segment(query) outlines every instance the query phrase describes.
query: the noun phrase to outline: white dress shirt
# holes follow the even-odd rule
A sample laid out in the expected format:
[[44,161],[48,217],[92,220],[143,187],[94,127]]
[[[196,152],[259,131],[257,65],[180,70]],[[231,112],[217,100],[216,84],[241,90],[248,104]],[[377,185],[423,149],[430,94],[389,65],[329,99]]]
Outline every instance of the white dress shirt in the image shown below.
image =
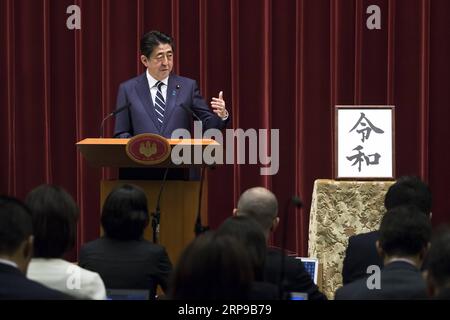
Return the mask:
[[87,270],[82,268],[77,265],[61,259],[55,259],[33,258],[28,266],[27,277],[32,280],[36,281],[48,287],[75,297],[84,299],[106,300],[106,290],[103,281],[98,273]]
[[[152,99],[153,103],[154,106],[155,104],[155,102],[157,90],[156,84],[158,81],[149,74],[148,69],[146,73],[149,86]],[[166,102],[168,81],[169,77],[166,78],[161,81],[161,82],[165,83],[164,84],[161,89],[165,104]]]
[[18,268],[18,265],[14,262],[9,260],[1,259],[0,258],[0,263],[8,265],[13,267]]

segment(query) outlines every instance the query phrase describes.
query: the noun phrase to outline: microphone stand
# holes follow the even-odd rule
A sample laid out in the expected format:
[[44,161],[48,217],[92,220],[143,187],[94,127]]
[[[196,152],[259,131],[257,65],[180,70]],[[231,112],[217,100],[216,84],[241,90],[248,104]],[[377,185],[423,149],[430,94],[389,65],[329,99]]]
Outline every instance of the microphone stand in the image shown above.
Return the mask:
[[100,128],[100,133],[99,137],[102,138],[103,138],[103,134],[104,126],[105,121],[112,117],[113,115],[114,117],[114,113],[113,112],[111,113],[102,120]]
[[183,109],[195,119],[198,121],[202,121],[201,120],[197,115],[197,114],[193,112],[193,110],[189,107],[183,104],[180,104],[180,108],[181,106],[182,108]]
[[158,243],[159,238],[160,220],[161,215],[160,206],[160,201],[163,189],[166,181],[169,168],[166,168],[163,179],[158,196],[157,201],[155,212],[151,214],[152,220],[153,241],[155,244]]
[[285,279],[285,268],[286,252],[287,232],[289,212],[289,208],[292,203],[296,208],[301,209],[303,204],[298,196],[293,196],[287,203],[285,209],[285,220],[283,226],[282,246],[281,259],[281,265],[280,276],[278,285],[279,291],[279,300],[283,300],[284,287]]
[[197,216],[194,230],[196,237],[200,235],[202,233],[209,230],[209,226],[202,226],[201,217],[201,211],[202,195],[204,179],[206,167],[202,167],[201,171],[200,184],[200,188],[198,200]]
[[117,115],[119,113],[129,108],[130,107],[130,103],[127,103],[127,104],[110,113],[102,120],[100,128],[100,133],[99,137],[102,138],[103,138],[104,125],[106,121],[107,120],[112,117]]

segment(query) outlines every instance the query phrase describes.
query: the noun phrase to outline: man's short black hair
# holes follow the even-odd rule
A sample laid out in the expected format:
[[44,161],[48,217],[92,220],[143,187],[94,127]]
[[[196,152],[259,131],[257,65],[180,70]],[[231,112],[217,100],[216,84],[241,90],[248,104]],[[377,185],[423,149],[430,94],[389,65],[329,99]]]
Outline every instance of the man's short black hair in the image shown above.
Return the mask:
[[12,255],[19,247],[32,233],[32,223],[30,211],[22,202],[14,198],[6,196],[0,196],[0,254]]
[[172,277],[170,298],[176,300],[248,300],[251,284],[254,280],[254,277],[249,257],[243,245],[236,238],[229,236],[218,236],[213,230],[202,234],[196,238],[184,249],[179,258]]
[[25,202],[31,211],[34,234],[34,257],[43,258],[58,258],[62,256],[74,246],[76,238],[77,222],[79,211],[78,207],[71,195],[62,188],[58,186],[44,184],[32,190],[27,196]]
[[216,236],[229,236],[234,238],[244,245],[245,248],[254,268],[255,280],[262,281],[264,273],[264,268],[267,252],[266,240],[263,229],[257,221],[251,217],[247,216],[233,216],[226,219],[217,230]]
[[428,271],[432,276],[436,282],[439,288],[440,287],[450,286],[450,228],[447,226],[439,229],[433,237],[430,250],[427,257]]
[[147,33],[141,38],[140,45],[141,54],[148,58],[150,57],[153,52],[154,49],[161,44],[168,44],[172,47],[172,51],[175,51],[173,38],[159,31],[154,30]]
[[108,195],[103,206],[101,221],[103,227],[106,235],[110,238],[126,241],[127,240],[139,240],[143,237],[144,230],[147,226],[149,222],[149,217],[147,203],[147,198],[145,192],[139,187],[132,185],[124,185],[115,189]]
[[410,256],[417,255],[430,241],[432,229],[430,221],[426,215],[421,210],[414,205],[396,207],[387,211],[382,220],[379,231],[380,235],[379,240],[381,246],[387,255],[406,256]]
[[414,205],[427,215],[429,215],[431,211],[432,201],[432,197],[431,192],[427,184],[424,183],[420,178],[413,176],[403,176],[396,181],[389,189],[385,197],[385,208],[388,210],[397,206],[408,205]]

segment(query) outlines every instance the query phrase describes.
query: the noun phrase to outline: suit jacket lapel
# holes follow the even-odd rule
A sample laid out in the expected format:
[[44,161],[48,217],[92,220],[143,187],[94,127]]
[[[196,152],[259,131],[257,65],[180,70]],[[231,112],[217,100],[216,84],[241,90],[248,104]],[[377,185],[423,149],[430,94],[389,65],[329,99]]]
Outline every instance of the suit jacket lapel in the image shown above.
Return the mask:
[[142,104],[143,105],[145,110],[148,114],[155,125],[158,129],[160,127],[156,115],[155,109],[151,95],[149,86],[147,78],[145,72],[140,78],[136,87],[137,92]]
[[179,93],[177,88],[176,90],[176,86],[179,85],[177,78],[171,75],[169,78],[167,91],[166,98],[166,107],[164,117],[164,122],[162,127],[161,132],[164,132],[165,129],[170,120],[170,118],[174,111],[178,95]]

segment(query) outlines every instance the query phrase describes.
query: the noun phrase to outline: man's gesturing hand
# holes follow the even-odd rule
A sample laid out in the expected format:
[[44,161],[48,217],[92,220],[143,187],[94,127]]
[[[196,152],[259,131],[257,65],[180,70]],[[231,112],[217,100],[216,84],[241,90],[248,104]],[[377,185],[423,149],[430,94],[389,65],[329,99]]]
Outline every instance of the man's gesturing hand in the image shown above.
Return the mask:
[[223,91],[220,91],[219,94],[218,98],[213,97],[211,103],[211,107],[213,108],[213,112],[215,112],[221,119],[228,117],[228,113],[226,109],[225,101],[223,99]]

